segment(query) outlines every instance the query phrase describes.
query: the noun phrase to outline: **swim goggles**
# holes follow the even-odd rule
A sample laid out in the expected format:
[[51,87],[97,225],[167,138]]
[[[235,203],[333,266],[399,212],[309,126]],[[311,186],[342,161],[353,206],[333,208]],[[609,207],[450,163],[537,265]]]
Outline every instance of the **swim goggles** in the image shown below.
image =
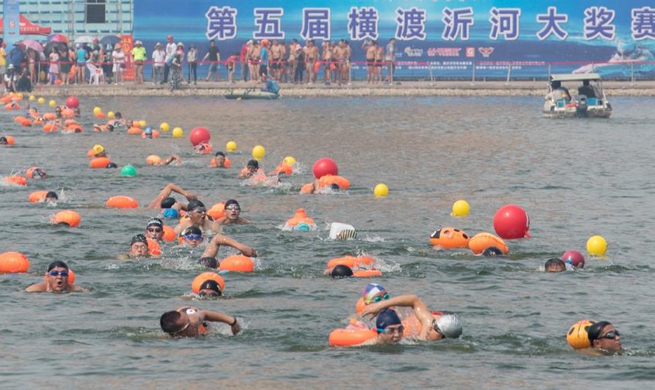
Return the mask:
[[194,241],[198,241],[202,240],[202,235],[196,234],[188,234],[183,236],[185,239]]
[[225,210],[235,211],[239,211],[241,210],[239,206],[235,205],[231,205],[227,207],[226,206]]
[[404,331],[405,327],[402,325],[401,325],[397,328],[389,328],[389,327],[385,329],[379,328],[377,328],[377,332],[380,333],[391,334],[398,333],[402,335]]
[[390,294],[388,293],[386,293],[382,296],[377,296],[370,301],[373,303],[377,303],[383,300],[387,300],[390,299]]
[[62,271],[52,270],[48,272],[49,275],[55,277],[60,276],[63,278],[68,277],[69,275],[68,271]]
[[602,336],[598,337],[598,339],[614,339],[619,336],[620,336],[620,334],[618,330],[615,330],[611,331]]

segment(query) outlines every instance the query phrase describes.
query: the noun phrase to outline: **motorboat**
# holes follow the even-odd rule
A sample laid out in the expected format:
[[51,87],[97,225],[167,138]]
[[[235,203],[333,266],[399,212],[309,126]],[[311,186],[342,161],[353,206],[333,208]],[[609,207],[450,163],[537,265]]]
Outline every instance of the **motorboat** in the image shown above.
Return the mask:
[[[612,112],[612,105],[608,102],[602,87],[601,76],[597,73],[589,73],[587,74],[555,74],[551,75],[547,94],[546,94],[542,112],[546,117],[557,118],[592,117],[605,118],[609,118]],[[569,89],[564,84],[568,85],[572,90],[578,92],[573,96]]]

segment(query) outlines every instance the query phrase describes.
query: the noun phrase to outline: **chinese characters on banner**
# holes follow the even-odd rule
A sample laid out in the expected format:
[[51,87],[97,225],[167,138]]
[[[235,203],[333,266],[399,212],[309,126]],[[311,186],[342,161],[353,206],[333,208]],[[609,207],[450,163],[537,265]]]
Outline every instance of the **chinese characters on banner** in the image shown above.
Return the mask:
[[[331,12],[331,8],[302,8],[300,29],[293,27],[294,31],[285,31],[284,8],[254,8],[252,12],[254,30],[252,38],[259,39],[284,39],[286,35],[299,36],[306,40],[312,39],[327,40],[331,39],[331,34],[346,35],[352,40],[378,39],[378,28],[381,16],[376,7],[351,7],[347,13],[337,15]],[[418,7],[402,8],[398,6],[392,19],[394,24],[394,38],[400,41],[423,40],[428,39],[428,34],[440,34],[443,41],[469,41],[470,31],[475,24],[473,7],[456,8],[444,7],[439,18],[428,18],[427,11]],[[601,6],[593,6],[584,10],[583,21],[583,39],[588,40],[601,39],[610,41],[616,38],[615,23],[616,10]],[[521,9],[492,7],[488,12],[488,35],[490,39],[512,41],[520,39]],[[206,13],[207,24],[206,39],[228,40],[236,38],[238,30],[237,19],[238,9],[228,6],[211,6]],[[568,37],[569,15],[560,11],[554,6],[548,6],[543,12],[536,15],[536,21],[540,28],[534,35],[540,40],[552,39],[564,40]],[[646,6],[632,9],[630,22],[631,36],[634,40],[655,39],[655,8]],[[335,18],[345,22],[347,31],[332,31],[332,23]],[[384,15],[385,24],[391,15]]]

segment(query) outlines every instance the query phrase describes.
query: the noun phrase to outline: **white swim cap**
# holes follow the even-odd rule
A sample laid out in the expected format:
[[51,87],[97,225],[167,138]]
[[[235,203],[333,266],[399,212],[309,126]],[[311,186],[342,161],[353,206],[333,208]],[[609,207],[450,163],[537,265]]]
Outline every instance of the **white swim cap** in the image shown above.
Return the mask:
[[457,338],[461,335],[463,330],[462,325],[459,319],[456,315],[448,314],[441,316],[436,322],[437,327],[444,337],[449,339],[453,338]]

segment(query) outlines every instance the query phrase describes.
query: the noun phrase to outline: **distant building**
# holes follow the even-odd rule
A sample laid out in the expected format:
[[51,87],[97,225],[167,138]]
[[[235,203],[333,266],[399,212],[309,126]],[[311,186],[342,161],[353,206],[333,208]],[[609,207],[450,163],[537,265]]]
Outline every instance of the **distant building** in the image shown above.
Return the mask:
[[[132,34],[134,26],[134,0],[20,0],[20,13],[35,24],[52,28],[52,33],[61,33],[73,40],[77,37],[86,35],[99,36],[114,34]],[[4,0],[0,0],[0,10],[4,4]]]

